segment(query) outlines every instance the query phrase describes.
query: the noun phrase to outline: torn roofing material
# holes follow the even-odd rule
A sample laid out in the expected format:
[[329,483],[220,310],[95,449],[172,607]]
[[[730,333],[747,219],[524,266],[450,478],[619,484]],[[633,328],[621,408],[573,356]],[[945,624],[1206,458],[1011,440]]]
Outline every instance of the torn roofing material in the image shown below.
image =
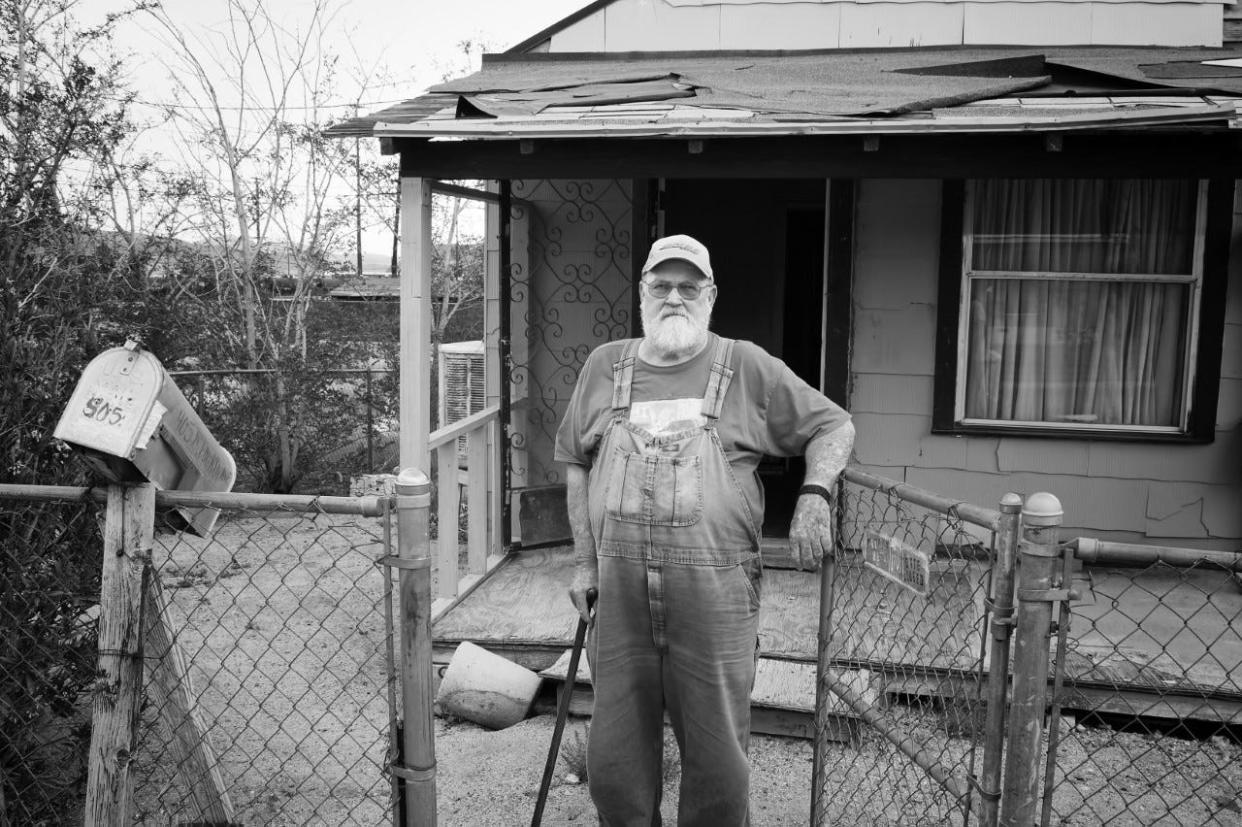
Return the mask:
[[1242,74],[1201,63],[1233,56],[1228,51],[1216,49],[1121,47],[1067,48],[949,47],[847,51],[738,53],[694,53],[486,55],[480,72],[433,87],[427,95],[332,128],[331,135],[370,134],[375,124],[410,124],[431,117],[442,118],[446,105],[459,119],[530,118],[562,108],[623,106],[645,101],[665,101],[706,110],[739,110],[774,121],[790,120],[893,117],[1044,89],[1051,93],[1079,87],[1094,93],[1104,89],[1166,89],[1242,96]]

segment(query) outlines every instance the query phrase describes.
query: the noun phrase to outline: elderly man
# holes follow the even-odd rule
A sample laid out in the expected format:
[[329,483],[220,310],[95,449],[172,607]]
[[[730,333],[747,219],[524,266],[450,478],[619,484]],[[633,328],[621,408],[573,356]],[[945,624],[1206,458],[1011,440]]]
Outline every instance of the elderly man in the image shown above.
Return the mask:
[[[763,495],[756,470],[763,454],[806,457],[807,470],[790,528],[790,547],[800,567],[815,567],[832,546],[830,492],[852,449],[854,430],[847,413],[799,378],[785,364],[752,343],[728,340],[708,331],[717,289],[707,249],[693,238],[677,234],[654,242],[640,280],[643,339],[606,343],[588,357],[557,435],[555,458],[567,464],[568,502],[577,568],[569,596],[582,616],[593,623],[589,654],[596,696],[587,757],[589,788],[603,825],[659,825],[663,715],[668,712],[683,760],[677,823],[718,826],[748,824],[750,697],[757,659]],[[591,588],[599,593],[593,616],[586,595]]]

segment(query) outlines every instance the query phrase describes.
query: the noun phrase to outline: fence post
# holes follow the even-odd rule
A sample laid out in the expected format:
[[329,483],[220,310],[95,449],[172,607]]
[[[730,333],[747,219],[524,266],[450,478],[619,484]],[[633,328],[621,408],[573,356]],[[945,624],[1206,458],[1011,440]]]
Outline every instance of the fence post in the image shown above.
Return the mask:
[[997,542],[993,567],[991,628],[992,642],[990,654],[983,765],[981,783],[981,824],[990,827],[998,822],[1004,731],[1004,719],[1008,693],[1010,642],[1012,632],[1016,553],[1019,539],[1022,499],[1018,494],[1010,492],[1000,499],[999,510],[1002,516],[997,529]]
[[1059,500],[1049,493],[1037,493],[1028,498],[1022,510],[1022,538],[1018,550],[1018,604],[1015,631],[1013,673],[1013,697],[1007,730],[1009,738],[1001,806],[1001,824],[1022,827],[1035,823],[1038,789],[1041,745],[1047,706],[1051,625],[1054,604],[1065,599],[1065,588],[1053,589],[1061,557],[1058,547],[1058,536],[1063,514]]
[[405,469],[397,476],[396,489],[400,615],[401,695],[403,716],[402,765],[392,771],[403,779],[405,823],[408,827],[433,827],[436,823],[436,774],[434,746],[431,617],[432,612],[430,535],[429,531],[430,479],[419,469]]
[[98,637],[99,667],[94,687],[93,716],[84,822],[90,827],[129,825],[133,780],[129,770],[137,739],[143,675],[143,603],[151,573],[151,554],[154,536],[155,487],[150,483],[132,486],[111,485],[108,489],[101,580],[100,616]]

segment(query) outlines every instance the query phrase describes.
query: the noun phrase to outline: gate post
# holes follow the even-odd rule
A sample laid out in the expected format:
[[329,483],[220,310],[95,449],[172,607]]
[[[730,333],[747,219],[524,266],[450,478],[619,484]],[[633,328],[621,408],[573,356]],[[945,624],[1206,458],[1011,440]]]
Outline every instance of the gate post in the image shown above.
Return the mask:
[[1063,514],[1060,501],[1049,493],[1037,493],[1028,498],[1022,510],[1022,538],[1018,550],[1018,600],[1013,670],[1013,697],[1007,729],[1010,743],[1005,762],[1005,774],[1000,816],[1002,825],[1021,827],[1035,823],[1037,802],[1041,745],[1047,706],[1051,628],[1053,605],[1067,597],[1066,588],[1054,589],[1061,557],[1058,547],[1058,536]]
[[1014,618],[1013,612],[1016,554],[1019,539],[1022,499],[1018,494],[1009,492],[1000,500],[1001,521],[997,528],[997,543],[992,582],[991,648],[988,679],[983,768],[981,782],[981,824],[985,827],[994,827],[998,820],[1004,735],[1004,719],[1008,694],[1010,645]]
[[394,564],[399,570],[401,678],[401,700],[403,716],[402,765],[391,770],[404,781],[404,814],[407,827],[433,827],[436,823],[436,774],[434,744],[431,617],[432,610],[429,519],[430,505],[430,480],[421,470],[411,468],[401,471],[396,480],[396,500],[398,535],[398,559]]
[[109,485],[104,536],[98,642],[99,657],[98,674],[94,685],[93,715],[84,819],[88,827],[110,827],[130,824],[133,781],[130,769],[137,741],[143,682],[143,608],[151,575],[151,555],[154,542],[155,485],[148,483],[133,486]]

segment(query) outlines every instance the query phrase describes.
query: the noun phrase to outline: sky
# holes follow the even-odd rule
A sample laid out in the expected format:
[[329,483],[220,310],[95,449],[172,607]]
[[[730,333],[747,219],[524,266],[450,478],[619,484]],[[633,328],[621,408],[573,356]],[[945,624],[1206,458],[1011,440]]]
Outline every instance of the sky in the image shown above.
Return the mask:
[[[321,48],[341,55],[340,70],[329,95],[332,114],[351,115],[356,101],[364,114],[415,96],[448,77],[459,77],[476,69],[481,51],[498,52],[507,49],[588,4],[590,0],[319,0],[328,7]],[[170,136],[164,106],[201,110],[189,93],[179,89],[171,78],[173,68],[185,69],[176,45],[147,14],[126,17],[116,28],[114,43],[126,66],[126,85],[136,93],[135,115],[151,125],[134,143],[144,151],[163,156],[165,165],[175,165],[186,149],[176,147]],[[231,65],[224,48],[228,6],[226,0],[161,0],[166,15],[201,54],[220,54],[221,63]],[[313,15],[314,0],[261,0],[274,19],[291,32],[304,31]],[[90,24],[131,5],[123,0],[78,0],[76,12],[80,22]],[[366,233],[363,245],[368,257],[388,254],[392,237],[378,230]],[[230,77],[216,78],[223,106],[228,110],[231,96],[238,98]],[[463,40],[476,44],[470,55],[462,50]]]
[[[467,61],[458,44],[467,40],[483,44],[487,51],[502,51],[588,4],[590,0],[362,0],[329,0],[333,12],[328,27],[329,46],[352,57],[350,61],[367,67],[387,67],[382,100],[414,96],[449,75],[459,76]],[[122,25],[118,33],[118,46],[129,53],[134,86],[164,102],[171,88],[167,80],[168,45],[152,35],[152,24],[140,15]],[[170,18],[188,31],[206,37],[225,22],[226,4],[220,0],[164,0],[162,5]],[[296,28],[311,15],[312,0],[266,0],[265,5],[289,27]],[[87,20],[126,6],[117,0],[81,0],[80,12]]]

